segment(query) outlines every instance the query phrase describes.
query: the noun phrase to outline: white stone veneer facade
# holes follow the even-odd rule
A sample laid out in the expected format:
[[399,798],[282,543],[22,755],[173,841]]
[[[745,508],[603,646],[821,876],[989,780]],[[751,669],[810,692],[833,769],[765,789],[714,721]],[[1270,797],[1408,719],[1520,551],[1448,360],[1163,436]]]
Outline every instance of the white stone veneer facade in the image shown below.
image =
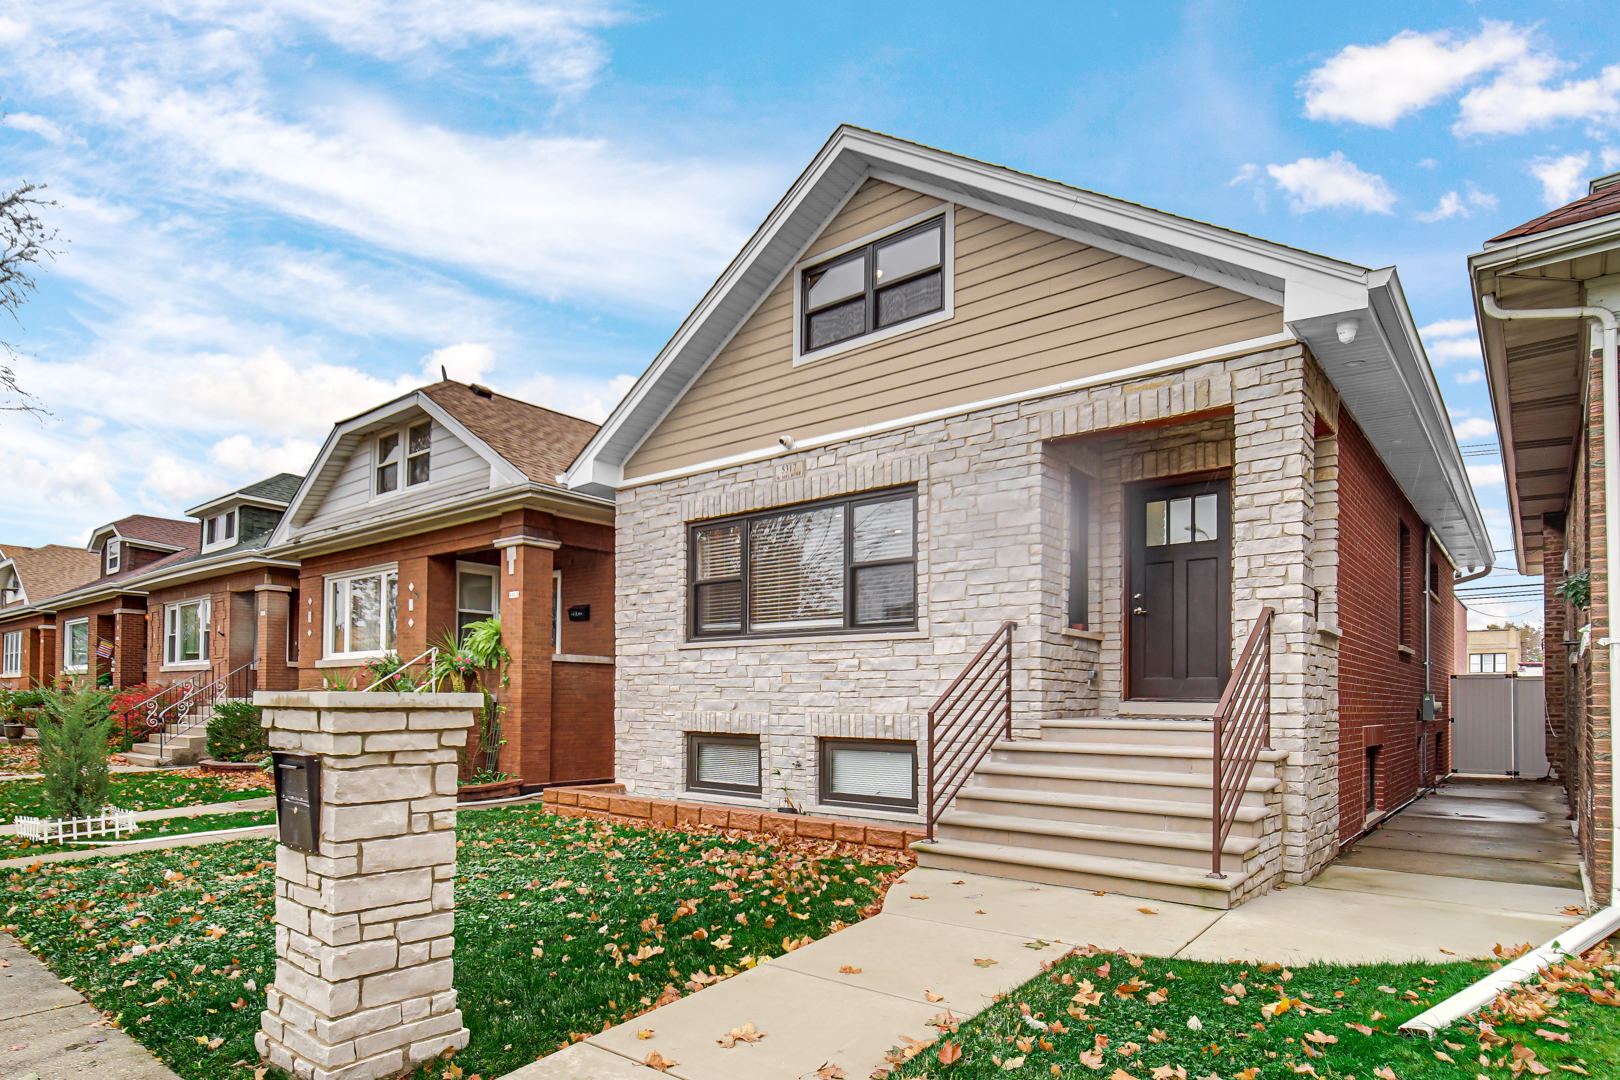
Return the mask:
[[[1331,610],[1334,546],[1332,476],[1321,477],[1317,415],[1336,423],[1337,397],[1301,344],[958,415],[841,443],[620,491],[617,523],[616,763],[618,779],[637,794],[668,798],[684,792],[685,733],[695,731],[761,734],[765,808],[791,800],[802,810],[833,816],[921,820],[921,815],[886,815],[817,804],[816,739],[831,736],[916,740],[923,761],[927,708],[1001,621],[1015,621],[1015,721],[1028,734],[1042,718],[1111,713],[1123,690],[1121,483],[1223,468],[1232,475],[1233,647],[1235,657],[1263,605],[1275,607],[1272,708],[1273,746],[1287,751],[1283,867],[1289,881],[1306,880],[1334,855],[1337,820],[1335,701],[1336,637],[1318,631],[1317,612]],[[687,641],[687,526],[691,522],[900,485],[915,485],[918,495],[918,630],[904,633],[742,641]],[[1066,631],[1068,469],[1091,473],[1091,636]]]

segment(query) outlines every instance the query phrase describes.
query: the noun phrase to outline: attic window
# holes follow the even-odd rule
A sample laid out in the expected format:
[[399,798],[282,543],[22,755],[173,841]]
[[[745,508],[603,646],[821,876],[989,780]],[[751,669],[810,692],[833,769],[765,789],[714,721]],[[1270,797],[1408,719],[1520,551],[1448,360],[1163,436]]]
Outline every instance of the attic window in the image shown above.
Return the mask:
[[849,251],[801,272],[802,352],[806,354],[905,323],[945,309],[945,218],[938,217]]
[[405,485],[410,486],[426,483],[430,477],[430,466],[432,425],[428,420],[408,428],[383,434],[377,441],[374,493],[381,495],[397,491],[400,486],[402,457]]
[[107,541],[105,548],[105,572],[111,574],[119,571],[121,563],[121,541],[115,538]]

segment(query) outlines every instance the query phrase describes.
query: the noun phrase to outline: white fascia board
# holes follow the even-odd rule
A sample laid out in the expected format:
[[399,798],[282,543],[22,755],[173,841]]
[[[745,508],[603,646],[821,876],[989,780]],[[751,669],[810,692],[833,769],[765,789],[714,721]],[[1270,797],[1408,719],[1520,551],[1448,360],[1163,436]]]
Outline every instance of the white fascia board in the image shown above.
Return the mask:
[[271,535],[266,548],[275,546],[284,540],[294,521],[299,515],[314,486],[321,481],[330,464],[340,437],[340,430],[344,425],[340,423],[333,426]]
[[1486,247],[1469,258],[1470,270],[1479,271],[1511,266],[1515,269],[1533,268],[1613,247],[1620,232],[1620,215],[1610,215]]

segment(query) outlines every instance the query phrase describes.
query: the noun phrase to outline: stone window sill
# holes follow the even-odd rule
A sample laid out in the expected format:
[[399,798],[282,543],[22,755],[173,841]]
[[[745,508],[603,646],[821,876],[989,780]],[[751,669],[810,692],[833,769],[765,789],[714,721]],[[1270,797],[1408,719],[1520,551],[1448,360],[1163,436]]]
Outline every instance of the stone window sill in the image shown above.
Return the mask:
[[903,631],[899,632],[792,637],[743,637],[686,641],[677,645],[678,649],[707,649],[728,648],[732,649],[769,648],[813,644],[838,645],[843,643],[906,640],[926,640],[931,636],[925,631]]
[[211,669],[212,664],[208,661],[200,661],[198,662],[186,662],[164,665],[159,668],[159,672],[192,672]]
[[387,654],[375,653],[355,654],[330,658],[317,659],[313,665],[317,668],[361,667],[374,660],[382,658]]
[[806,815],[865,820],[880,820],[906,824],[925,824],[925,819],[919,812],[886,810],[877,808],[857,807],[839,804],[824,804],[818,803],[805,808]]
[[1060,629],[1061,635],[1100,643],[1105,640],[1105,635],[1101,632],[1064,627]]
[[1416,655],[1415,649],[1409,646],[1403,645],[1398,645],[1397,650],[1398,654],[1408,657],[1412,657]]
[[614,656],[605,656],[581,654],[567,654],[555,653],[551,658],[553,663],[575,663],[612,665],[615,661]]

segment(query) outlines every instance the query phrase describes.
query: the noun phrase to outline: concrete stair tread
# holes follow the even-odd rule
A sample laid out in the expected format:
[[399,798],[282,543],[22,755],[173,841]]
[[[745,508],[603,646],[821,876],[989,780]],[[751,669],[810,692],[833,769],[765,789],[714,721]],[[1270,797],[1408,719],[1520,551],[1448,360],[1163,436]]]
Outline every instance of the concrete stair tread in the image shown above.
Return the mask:
[[1224,878],[1211,878],[1203,868],[1094,855],[1085,855],[1052,850],[941,838],[932,843],[920,841],[910,845],[924,861],[930,855],[954,856],[1014,865],[1036,866],[1066,872],[1119,879],[1158,883],[1224,894],[1238,890],[1249,877],[1245,871],[1229,871]]
[[[1055,836],[1206,852],[1210,849],[1209,838],[1200,834],[1091,824],[1080,822],[952,810],[942,815],[939,820],[941,824],[960,827]],[[1245,856],[1259,849],[1262,841],[1257,837],[1229,836],[1223,845],[1223,854]]]
[[[992,749],[999,751],[1049,752],[1070,754],[1195,759],[1213,759],[1213,748],[1206,746],[1184,746],[1132,743],[1074,742],[1039,739],[999,740]],[[1287,751],[1273,750],[1261,750],[1257,756],[1259,761],[1278,762],[1287,759]]]
[[[974,773],[982,775],[1000,775],[1120,783],[1134,783],[1153,786],[1199,788],[1208,789],[1212,788],[1212,774],[1206,773],[1098,768],[986,761],[979,764]],[[1244,789],[1248,792],[1267,792],[1279,789],[1282,785],[1281,778],[1252,776]]]
[[[1213,818],[1212,802],[1199,803],[1116,796],[979,786],[971,784],[957,792],[957,798],[1051,806],[1206,819]],[[1269,812],[1267,807],[1242,805],[1236,809],[1236,821],[1253,822],[1262,820]]]
[[1213,722],[1209,720],[1189,719],[1163,719],[1115,716],[1081,717],[1049,719],[1037,721],[1040,726],[1049,727],[1087,729],[1116,729],[1124,731],[1174,731],[1213,732]]
[[121,754],[130,764],[151,767],[155,767],[168,763],[162,758],[158,754],[132,750]]

